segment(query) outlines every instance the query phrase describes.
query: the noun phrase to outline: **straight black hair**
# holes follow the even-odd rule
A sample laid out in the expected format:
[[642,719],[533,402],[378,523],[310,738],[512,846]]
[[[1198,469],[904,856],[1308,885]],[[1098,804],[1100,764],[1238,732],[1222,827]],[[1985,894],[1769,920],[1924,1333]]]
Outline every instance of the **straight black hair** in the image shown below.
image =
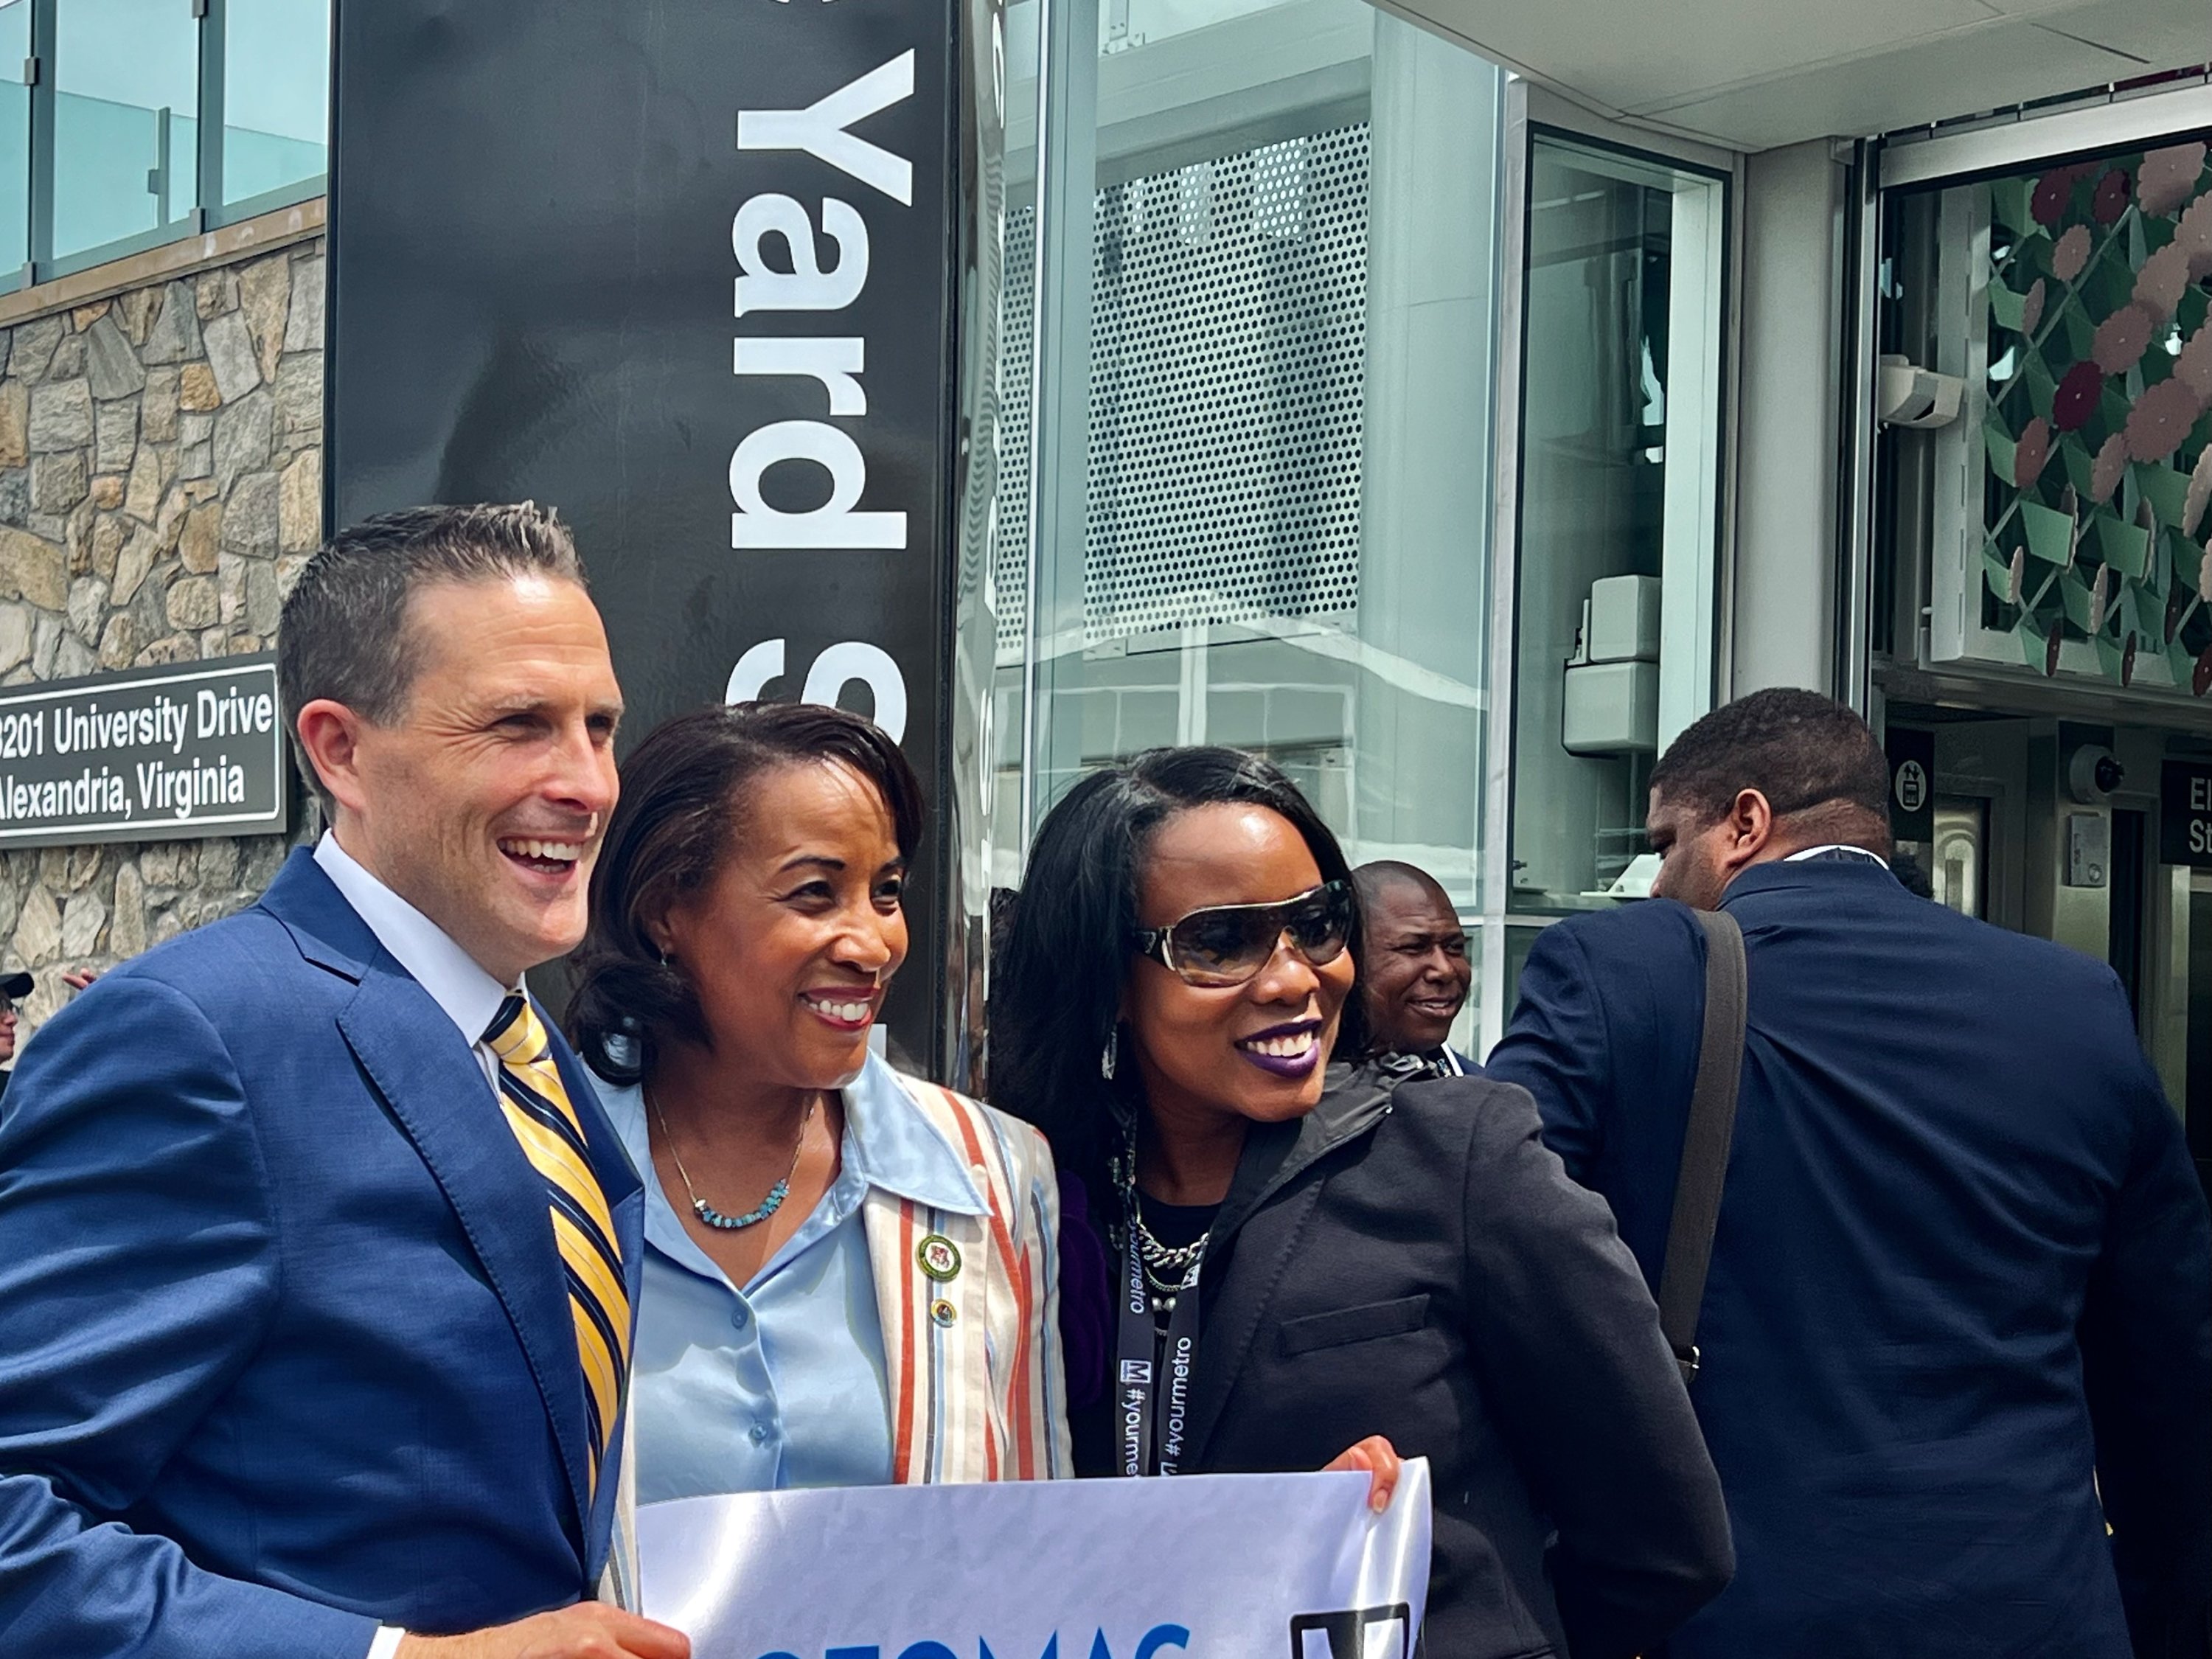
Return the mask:
[[[1103,1195],[1116,1116],[1133,1109],[1139,1097],[1133,1063],[1124,1063],[1112,1083],[1102,1077],[1101,1054],[1112,1035],[1138,925],[1138,888],[1150,840],[1163,822],[1185,810],[1220,803],[1251,803],[1270,809],[1293,824],[1326,880],[1349,879],[1349,866],[1334,836],[1289,778],[1263,757],[1220,746],[1156,748],[1082,779],[1048,815],[1031,850],[1023,886],[1013,901],[992,985],[988,1075],[992,1103],[1033,1124],[1047,1136],[1059,1167],[1081,1176],[1094,1195]],[[1340,1017],[1335,1052],[1349,1057],[1367,1046],[1360,987],[1355,982]],[[1356,967],[1359,945],[1356,913],[1349,948]]]
[[925,810],[921,782],[895,742],[872,722],[843,709],[814,704],[750,702],[708,708],[666,720],[643,740],[621,769],[621,793],[592,879],[588,933],[570,959],[576,985],[562,1023],[575,1049],[601,1077],[622,1085],[651,1076],[659,1048],[672,1037],[704,1041],[703,1018],[689,979],[664,960],[646,932],[646,923],[677,898],[711,883],[744,823],[751,798],[769,775],[791,765],[842,763],[875,786],[890,813],[899,852],[910,861],[921,838]]

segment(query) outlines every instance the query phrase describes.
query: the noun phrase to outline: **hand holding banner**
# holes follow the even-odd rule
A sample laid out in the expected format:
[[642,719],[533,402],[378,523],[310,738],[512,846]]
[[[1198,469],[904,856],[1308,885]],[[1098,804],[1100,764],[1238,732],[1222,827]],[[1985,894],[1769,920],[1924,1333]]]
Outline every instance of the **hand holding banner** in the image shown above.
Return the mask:
[[695,1659],[1412,1659],[1425,1607],[1431,1547],[1431,1493],[1426,1461],[1407,1460],[1389,1510],[1371,1513],[1365,1474],[1239,1475],[805,1491],[702,1498],[644,1506],[637,1516],[645,1612],[690,1634]]

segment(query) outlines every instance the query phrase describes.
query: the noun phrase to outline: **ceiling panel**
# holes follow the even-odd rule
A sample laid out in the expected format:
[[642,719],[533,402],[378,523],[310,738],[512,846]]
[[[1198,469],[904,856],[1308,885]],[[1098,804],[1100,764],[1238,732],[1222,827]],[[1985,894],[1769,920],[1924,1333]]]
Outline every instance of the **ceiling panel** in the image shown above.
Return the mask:
[[1812,137],[1875,134],[2075,90],[2141,72],[2136,60],[2060,35],[2033,23],[2000,22],[1875,58],[1814,67],[1674,105],[1647,106],[1630,112],[1717,138],[1734,148],[1756,151]]
[[1829,136],[1864,136],[2048,98],[2212,58],[2212,0],[1674,0],[1665,6],[1626,6],[1616,0],[1382,0],[1592,108],[1751,150]]
[[2132,55],[2149,67],[2171,68],[2212,60],[2212,0],[2069,0],[2040,14],[2043,24],[2073,37]]
[[1698,0],[1662,6],[1626,6],[1618,0],[1555,0],[1534,5],[1522,0],[1416,0],[1413,9],[1461,36],[1483,43],[1492,53],[1618,110],[1656,99],[1673,99],[1801,66],[1887,50],[1898,44],[2002,16],[1988,0],[1854,0],[1845,4],[1761,3],[1761,0]]

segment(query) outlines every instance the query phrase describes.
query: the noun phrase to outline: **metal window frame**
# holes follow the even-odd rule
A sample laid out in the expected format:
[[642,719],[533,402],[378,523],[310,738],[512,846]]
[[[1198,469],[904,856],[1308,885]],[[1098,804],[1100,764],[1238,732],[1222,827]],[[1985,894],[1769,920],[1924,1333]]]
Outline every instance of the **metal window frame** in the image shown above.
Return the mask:
[[2023,111],[2001,123],[1913,140],[1897,136],[1881,143],[1878,157],[1880,189],[1886,191],[1907,186],[1923,186],[1979,174],[2008,172],[2075,154],[2130,147],[2191,128],[2212,127],[2212,84],[2186,84],[2112,94],[2106,100],[2055,112]]
[[1844,341],[1841,350],[1839,489],[1832,690],[1837,699],[1863,715],[1872,715],[1872,642],[1875,576],[1875,359],[1878,350],[1880,276],[1886,193],[1876,183],[1878,161],[1868,143],[1854,145],[1844,214]]
[[[1856,146],[1846,277],[1854,289],[1846,310],[1850,337],[1842,361],[1837,695],[1867,714],[1877,713],[1871,633],[1871,599],[1877,526],[1893,504],[1880,497],[1873,463],[1878,441],[1875,403],[1881,258],[1897,198],[2017,173],[2037,165],[2123,148],[2145,147],[2212,126],[2212,79],[2134,88],[2113,88],[2102,96],[2055,110],[2025,109],[1929,137],[1905,133]],[[2000,686],[2013,695],[2045,684],[2039,676],[2023,683],[2007,659],[1985,660],[1971,653],[1931,662],[1917,632],[1898,641],[1897,660],[1944,675],[1951,684]],[[2132,691],[2077,680],[2059,696],[2109,697],[2119,709],[2151,708],[2172,719],[2193,705],[2164,686],[2138,684]],[[2091,667],[2074,642],[2061,668]]]
[[224,201],[224,155],[227,94],[228,0],[173,0],[193,11],[197,23],[198,95],[197,185],[191,211],[166,225],[56,258],[53,241],[58,81],[56,50],[59,9],[65,0],[28,0],[31,9],[31,54],[40,69],[30,91],[28,262],[18,270],[0,277],[0,294],[14,293],[313,199],[327,192],[327,171],[233,204]]
[[1480,850],[1476,1053],[1485,1055],[1502,1036],[1510,1011],[1505,972],[1510,940],[1565,919],[1559,915],[1515,910],[1511,904],[1513,811],[1516,791],[1523,400],[1527,368],[1527,306],[1529,165],[1533,143],[1539,135],[1670,170],[1705,175],[1720,188],[1717,403],[1711,431],[1714,510],[1710,698],[1717,707],[1731,682],[1736,533],[1735,481],[1741,367],[1743,157],[1735,152],[1631,127],[1598,116],[1516,75],[1505,87],[1502,164],[1498,332],[1493,434],[1495,464],[1487,674],[1492,690],[1484,757],[1483,829]]

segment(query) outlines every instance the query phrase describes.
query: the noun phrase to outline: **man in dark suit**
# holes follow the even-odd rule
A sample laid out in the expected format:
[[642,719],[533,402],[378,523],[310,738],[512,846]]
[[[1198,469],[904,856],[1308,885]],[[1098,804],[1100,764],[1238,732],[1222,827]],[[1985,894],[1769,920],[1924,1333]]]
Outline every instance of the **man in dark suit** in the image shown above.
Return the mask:
[[599,1601],[620,1509],[623,1389],[641,1254],[640,1185],[575,1060],[520,987],[525,969],[571,949],[583,933],[588,873],[617,792],[611,744],[621,698],[573,544],[553,516],[527,505],[393,514],[340,535],[305,568],[283,612],[278,672],[295,739],[332,826],[314,852],[296,851],[257,905],[112,971],[50,1022],[27,1052],[0,1115],[0,1620],[9,1653],[161,1659],[684,1659],[684,1638]]
[[1487,1069],[1534,1092],[1550,1141],[1576,1176],[1607,1195],[1650,1284],[1659,1281],[1704,1017],[1705,943],[1688,906],[1724,909],[1741,926],[1748,959],[1749,1011],[1740,1104],[1697,1340],[1703,1360],[1691,1392],[1726,1491],[1740,1565],[1735,1584],[1674,1638],[1674,1659],[2203,1656],[2212,1569],[2212,1231],[2178,1121],[2141,1049],[2121,987],[2102,963],[1971,920],[1906,893],[1886,868],[1887,766],[1872,732],[1841,705],[1803,691],[1764,691],[1717,712],[1686,731],[1653,771],[1648,829],[1663,862],[1653,901],[1546,929],[1522,971],[1520,1007]]

